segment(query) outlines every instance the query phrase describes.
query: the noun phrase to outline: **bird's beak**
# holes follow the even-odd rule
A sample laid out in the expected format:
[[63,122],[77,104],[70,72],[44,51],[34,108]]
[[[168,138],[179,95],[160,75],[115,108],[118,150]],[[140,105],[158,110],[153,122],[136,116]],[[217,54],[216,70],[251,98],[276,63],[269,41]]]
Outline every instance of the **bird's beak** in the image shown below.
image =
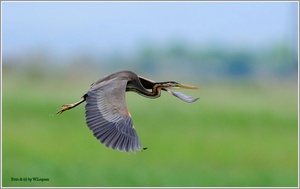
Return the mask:
[[177,88],[178,87],[188,89],[195,89],[193,90],[199,89],[199,88],[192,86],[182,84],[178,84]]

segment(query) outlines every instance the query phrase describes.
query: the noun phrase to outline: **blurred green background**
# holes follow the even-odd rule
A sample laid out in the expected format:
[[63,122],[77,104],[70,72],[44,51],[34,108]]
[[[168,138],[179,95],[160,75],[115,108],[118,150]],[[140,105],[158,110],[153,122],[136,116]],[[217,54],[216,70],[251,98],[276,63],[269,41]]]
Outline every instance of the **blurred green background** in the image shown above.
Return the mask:
[[[109,53],[94,54],[90,48],[73,50],[73,55],[58,56],[55,52],[56,45],[47,48],[42,45],[25,47],[19,46],[9,49],[9,38],[27,38],[14,30],[22,20],[10,17],[4,3],[2,77],[2,186],[11,187],[160,187],[298,187],[298,51],[295,38],[288,36],[287,40],[275,39],[268,42],[263,41],[254,48],[241,38],[238,46],[230,43],[211,43],[207,45],[197,42],[192,43],[183,35],[162,45],[156,42],[140,42],[135,53],[129,53],[114,49]],[[99,143],[85,124],[84,104],[61,115],[55,114],[63,104],[76,102],[88,90],[91,83],[111,73],[125,69],[131,70],[144,77],[157,81],[171,80],[199,87],[201,90],[179,90],[181,92],[200,99],[194,103],[186,103],[166,93],[156,100],[148,99],[133,93],[126,93],[127,103],[142,144],[147,150],[134,154],[112,150]],[[28,7],[35,7],[35,3],[27,3],[14,10],[27,12]],[[219,17],[223,17],[221,9],[231,8],[231,4],[221,4]],[[43,182],[23,180],[34,177],[47,180]],[[34,30],[22,30],[33,32],[28,38],[35,40]],[[65,28],[71,28],[78,22],[71,22]],[[42,4],[46,7],[52,7],[56,11],[54,4]],[[58,21],[60,16],[54,16],[52,21]],[[74,10],[65,6],[62,10]],[[237,4],[242,8],[248,4]],[[198,10],[204,10],[201,3]],[[265,8],[270,6],[274,4],[264,4]],[[176,7],[181,10],[183,3]],[[127,29],[134,24],[127,26],[121,26]],[[8,4],[14,8],[17,4]],[[44,35],[41,28],[39,35]],[[213,8],[221,3],[215,3]],[[99,8],[104,4],[98,3]],[[76,16],[68,18],[73,20]],[[214,18],[209,22],[214,23]]]

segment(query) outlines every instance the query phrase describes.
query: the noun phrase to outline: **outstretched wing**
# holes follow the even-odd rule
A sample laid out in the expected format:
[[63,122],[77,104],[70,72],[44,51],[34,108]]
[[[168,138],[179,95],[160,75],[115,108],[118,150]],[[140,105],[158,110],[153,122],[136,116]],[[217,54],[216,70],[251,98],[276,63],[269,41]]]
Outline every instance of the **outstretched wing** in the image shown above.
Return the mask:
[[94,136],[101,141],[104,145],[113,149],[117,149],[121,151],[125,150],[125,151],[129,152],[130,150],[134,152],[141,149],[141,145],[136,131],[133,126],[133,123],[129,112],[126,105],[125,94],[126,87],[127,83],[127,79],[114,78],[114,79],[107,81],[103,81],[99,83],[95,83],[87,93],[86,102],[86,122],[88,126],[93,132]]

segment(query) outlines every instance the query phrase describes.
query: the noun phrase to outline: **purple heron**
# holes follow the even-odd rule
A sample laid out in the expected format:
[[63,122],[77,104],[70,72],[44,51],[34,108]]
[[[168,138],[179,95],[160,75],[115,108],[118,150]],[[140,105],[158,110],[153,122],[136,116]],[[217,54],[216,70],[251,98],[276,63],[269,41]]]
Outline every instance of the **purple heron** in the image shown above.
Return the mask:
[[92,84],[88,92],[84,94],[80,101],[72,104],[65,104],[56,114],[60,114],[67,110],[73,108],[86,101],[85,111],[86,123],[97,139],[107,147],[121,151],[130,151],[135,152],[135,150],[141,150],[142,146],[139,139],[133,124],[131,116],[127,108],[125,98],[125,92],[129,91],[133,91],[147,98],[158,98],[161,94],[161,89],[186,102],[190,103],[199,99],[191,97],[178,92],[174,92],[167,89],[168,88],[176,87],[190,89],[198,89],[198,88],[171,81],[165,82],[155,82],[140,76],[130,71],[121,71],[107,76],[99,80]]

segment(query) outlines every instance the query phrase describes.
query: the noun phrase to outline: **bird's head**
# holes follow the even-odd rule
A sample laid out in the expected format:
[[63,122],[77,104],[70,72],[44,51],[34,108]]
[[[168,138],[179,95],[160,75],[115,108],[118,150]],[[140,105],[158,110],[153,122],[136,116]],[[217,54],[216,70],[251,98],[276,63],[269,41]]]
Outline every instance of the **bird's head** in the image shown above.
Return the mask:
[[164,88],[168,88],[175,87],[189,89],[199,89],[199,88],[192,86],[181,84],[177,82],[171,81],[167,81],[169,82],[165,82],[161,83]]

